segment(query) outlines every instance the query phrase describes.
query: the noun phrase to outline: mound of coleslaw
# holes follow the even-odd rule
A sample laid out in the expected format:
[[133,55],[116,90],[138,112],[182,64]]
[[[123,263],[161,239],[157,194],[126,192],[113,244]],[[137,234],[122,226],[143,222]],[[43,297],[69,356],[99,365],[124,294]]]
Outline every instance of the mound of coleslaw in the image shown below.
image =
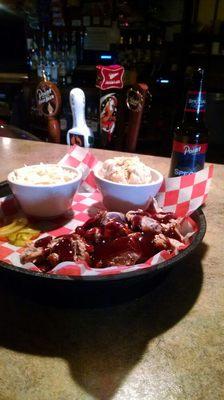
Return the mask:
[[60,184],[68,182],[76,178],[77,176],[77,171],[68,169],[62,166],[55,164],[45,164],[41,163],[38,165],[25,166],[14,170],[11,178],[15,183],[29,185],[49,185]]

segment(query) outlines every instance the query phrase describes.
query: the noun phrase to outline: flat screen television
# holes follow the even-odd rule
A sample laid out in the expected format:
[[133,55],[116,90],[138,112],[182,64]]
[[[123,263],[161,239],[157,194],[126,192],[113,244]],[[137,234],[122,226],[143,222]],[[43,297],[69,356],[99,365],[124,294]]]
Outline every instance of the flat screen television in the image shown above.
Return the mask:
[[0,72],[16,73],[20,73],[27,72],[26,55],[27,57],[26,43],[25,26],[24,19],[12,12],[6,10],[2,7],[0,7]]

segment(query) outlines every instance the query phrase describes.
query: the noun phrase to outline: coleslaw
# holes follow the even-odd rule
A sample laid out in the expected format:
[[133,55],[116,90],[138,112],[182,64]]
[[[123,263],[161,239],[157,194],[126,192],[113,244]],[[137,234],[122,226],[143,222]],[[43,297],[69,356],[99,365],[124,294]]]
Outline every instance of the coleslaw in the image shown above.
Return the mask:
[[49,185],[60,184],[68,182],[76,178],[77,176],[77,171],[68,169],[56,164],[45,164],[41,163],[38,165],[24,166],[24,167],[14,170],[11,177],[12,181],[19,184],[32,185]]

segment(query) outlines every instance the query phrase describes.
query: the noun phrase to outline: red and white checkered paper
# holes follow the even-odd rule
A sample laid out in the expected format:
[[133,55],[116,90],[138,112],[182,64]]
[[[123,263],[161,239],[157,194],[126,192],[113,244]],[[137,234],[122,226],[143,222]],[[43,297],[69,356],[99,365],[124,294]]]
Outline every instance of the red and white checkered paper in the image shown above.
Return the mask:
[[[83,181],[78,193],[74,196],[72,207],[73,216],[71,212],[66,218],[58,218],[51,221],[41,222],[43,232],[41,236],[45,236],[49,234],[54,237],[72,232],[78,225],[82,225],[92,215],[99,209],[104,209],[101,193],[97,189],[94,177],[92,170],[98,162],[90,151],[75,145],[69,151],[58,164],[74,166],[81,168],[83,173]],[[205,202],[210,186],[213,173],[213,165],[194,174],[175,178],[165,178],[157,198],[158,205],[166,212],[170,211],[179,216],[186,216],[183,226],[183,234],[191,234],[197,231],[197,227],[194,221],[190,217],[191,212],[192,213]],[[85,263],[80,263],[64,262],[57,265],[49,274],[77,276],[98,275],[103,276],[123,273],[150,267],[174,256],[166,251],[162,251],[151,258],[144,263],[131,266],[118,266],[101,269],[96,269],[92,268]],[[7,242],[0,242],[0,260],[31,271],[39,271],[37,267],[31,263],[21,265],[20,260],[20,255],[23,249],[15,246]],[[9,196],[1,201],[0,212],[5,215],[12,215],[21,212],[13,196]],[[182,249],[187,247],[183,245]]]

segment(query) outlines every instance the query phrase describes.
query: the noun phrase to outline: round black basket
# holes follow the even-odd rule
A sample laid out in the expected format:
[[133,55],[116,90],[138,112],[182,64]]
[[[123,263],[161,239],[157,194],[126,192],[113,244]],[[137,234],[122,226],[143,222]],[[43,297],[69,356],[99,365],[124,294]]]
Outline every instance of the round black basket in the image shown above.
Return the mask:
[[[78,306],[86,306],[90,307],[103,304],[108,305],[124,301],[141,295],[155,287],[172,268],[186,262],[188,258],[202,241],[206,231],[206,220],[202,210],[198,209],[191,216],[197,224],[198,230],[195,234],[191,243],[187,248],[179,252],[179,254],[170,259],[156,265],[144,269],[128,272],[122,274],[102,276],[72,276],[52,275],[44,273],[31,271],[0,261],[1,282],[5,285],[9,286],[18,293],[32,298],[38,301],[48,302],[60,305],[64,304]],[[1,195],[8,194],[8,188],[5,184],[5,189],[1,191]]]

